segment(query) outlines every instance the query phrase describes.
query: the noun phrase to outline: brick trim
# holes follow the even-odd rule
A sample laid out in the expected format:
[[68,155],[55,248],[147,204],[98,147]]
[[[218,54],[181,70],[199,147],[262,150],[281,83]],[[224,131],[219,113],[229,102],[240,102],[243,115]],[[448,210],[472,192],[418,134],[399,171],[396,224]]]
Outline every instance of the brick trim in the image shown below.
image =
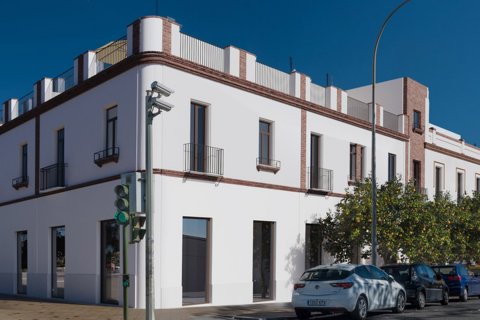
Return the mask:
[[242,79],[246,79],[247,77],[247,52],[243,50],[239,50],[239,77]]
[[307,131],[306,127],[307,119],[307,113],[305,110],[301,110],[301,138],[300,159],[301,163],[300,164],[300,188],[307,188],[306,181],[306,144],[307,136],[306,131]]
[[83,54],[77,57],[77,83],[79,84],[83,82],[84,80],[84,59]]
[[300,77],[300,99],[305,100],[306,100],[306,76],[303,74],[301,74]]
[[342,90],[339,88],[337,88],[337,111],[340,112],[342,111]]
[[141,20],[139,19],[132,24],[132,54],[138,54],[140,51],[140,24]]
[[166,19],[162,19],[163,21],[162,41],[162,51],[168,54],[171,54],[171,42],[172,42],[171,38],[172,28],[172,24],[170,20]]
[[[145,52],[140,54],[131,56],[110,67],[105,71],[98,74],[73,87],[67,91],[43,103],[40,107],[35,108],[22,116],[0,127],[0,134],[5,132],[33,118],[38,114],[41,114],[105,82],[134,67],[144,64],[160,64],[180,70],[209,79],[249,92],[304,110],[339,121],[370,131],[372,126],[369,122],[335,111],[272,89],[267,88],[247,80],[240,79],[234,76],[208,68],[175,56],[157,52]],[[402,141],[408,141],[409,136],[386,128],[377,126],[377,133],[386,136]]]

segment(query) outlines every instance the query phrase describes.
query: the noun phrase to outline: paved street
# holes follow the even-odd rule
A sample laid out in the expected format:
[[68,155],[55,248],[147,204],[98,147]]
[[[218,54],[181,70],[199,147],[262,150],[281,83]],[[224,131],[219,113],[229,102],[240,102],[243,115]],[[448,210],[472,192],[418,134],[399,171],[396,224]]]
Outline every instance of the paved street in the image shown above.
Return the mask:
[[[7,320],[122,320],[122,308],[118,307],[73,304],[30,299],[21,299],[11,296],[0,296],[0,320]],[[216,320],[220,319],[241,320],[283,320],[296,318],[289,304],[274,303],[272,304],[260,304],[240,306],[205,307],[194,307],[178,309],[156,310],[156,320]],[[381,312],[373,312],[369,314],[369,319],[377,320],[386,319],[480,319],[480,299],[474,298],[463,304],[454,298],[448,306],[442,306],[438,304],[430,304],[423,310],[417,310],[408,305],[404,314],[394,314],[389,311]],[[144,310],[137,310],[129,309],[129,320],[144,320]],[[350,318],[344,315],[322,315],[313,317],[311,319],[345,320]]]

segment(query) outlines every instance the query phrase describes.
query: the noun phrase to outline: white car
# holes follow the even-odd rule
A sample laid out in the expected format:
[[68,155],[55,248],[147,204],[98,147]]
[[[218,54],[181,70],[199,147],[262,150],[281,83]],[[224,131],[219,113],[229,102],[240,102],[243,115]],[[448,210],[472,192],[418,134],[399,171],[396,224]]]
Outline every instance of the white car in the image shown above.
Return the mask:
[[292,304],[299,319],[309,319],[312,312],[349,312],[354,319],[362,320],[366,319],[368,311],[384,309],[392,309],[393,312],[400,313],[404,311],[406,299],[406,293],[403,287],[390,276],[379,268],[371,265],[335,264],[331,265],[321,265],[305,271],[298,282],[294,286],[292,297]]

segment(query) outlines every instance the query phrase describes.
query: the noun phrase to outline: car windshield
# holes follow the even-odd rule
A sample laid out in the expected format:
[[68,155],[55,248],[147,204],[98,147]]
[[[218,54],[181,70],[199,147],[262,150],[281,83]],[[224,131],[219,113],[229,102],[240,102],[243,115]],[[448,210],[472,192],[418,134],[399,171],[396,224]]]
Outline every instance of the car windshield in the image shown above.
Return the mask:
[[442,267],[432,267],[433,270],[438,273],[439,272],[443,275],[447,275],[445,276],[452,275],[456,275],[455,268],[456,267],[450,266],[444,266]]
[[383,270],[394,278],[397,282],[404,283],[410,279],[410,266],[406,265],[402,265],[398,266],[385,266],[381,268]]
[[305,272],[300,279],[302,281],[322,281],[339,280],[344,279],[351,275],[352,274],[352,270],[333,269],[315,269],[317,270],[313,270],[307,271]]

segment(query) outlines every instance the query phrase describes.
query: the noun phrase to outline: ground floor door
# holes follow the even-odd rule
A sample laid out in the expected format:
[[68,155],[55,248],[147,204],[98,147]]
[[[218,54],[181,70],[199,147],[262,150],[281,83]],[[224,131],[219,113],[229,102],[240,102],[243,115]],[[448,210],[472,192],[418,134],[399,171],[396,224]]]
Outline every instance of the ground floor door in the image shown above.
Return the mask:
[[52,228],[52,271],[51,269],[52,277],[52,297],[57,298],[64,298],[65,260],[65,227],[63,226]]
[[274,248],[273,250],[274,242],[274,222],[254,221],[253,230],[253,268],[252,272],[253,278],[253,300],[254,302],[274,299],[273,294],[273,273],[274,267],[273,258]]
[[101,302],[109,304],[117,304],[119,303],[118,299],[121,292],[121,280],[120,257],[120,228],[114,219],[101,222]]
[[28,263],[28,250],[27,231],[21,231],[17,233],[17,293],[22,294],[27,294],[27,285]]

